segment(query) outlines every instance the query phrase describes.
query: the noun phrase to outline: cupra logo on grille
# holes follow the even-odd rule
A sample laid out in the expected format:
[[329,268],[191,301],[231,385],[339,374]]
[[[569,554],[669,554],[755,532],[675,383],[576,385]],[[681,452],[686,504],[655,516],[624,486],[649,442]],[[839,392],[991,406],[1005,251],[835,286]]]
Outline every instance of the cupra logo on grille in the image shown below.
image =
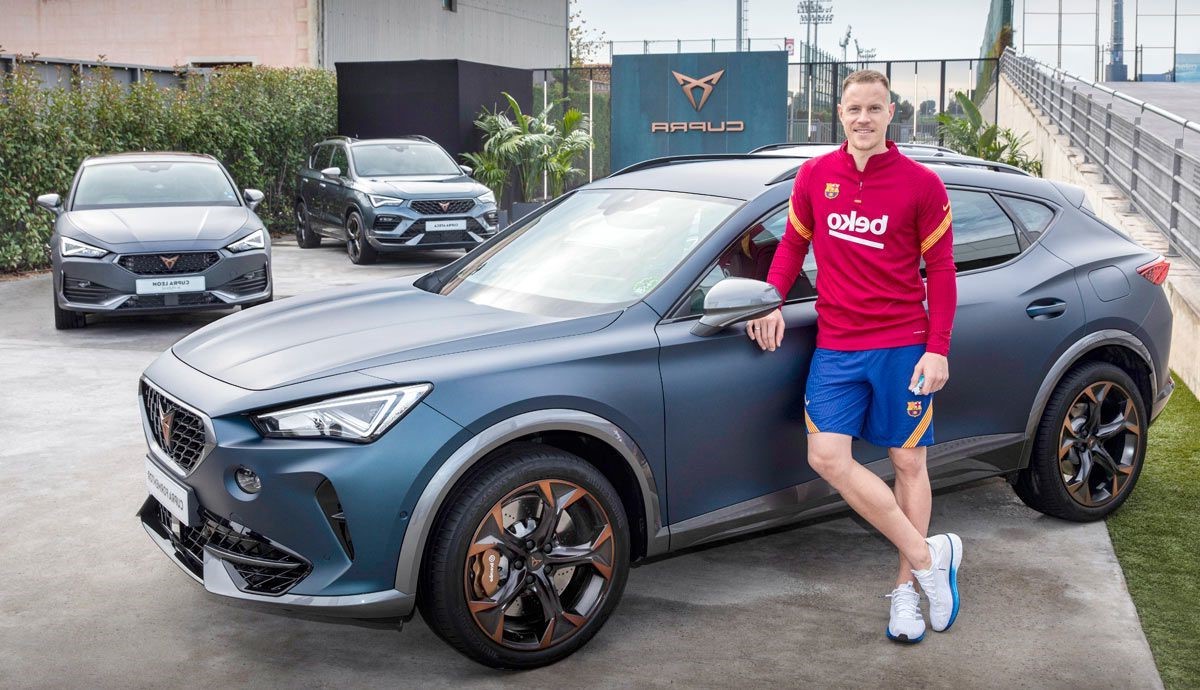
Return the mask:
[[[724,69],[702,78],[694,79],[672,70],[672,74],[682,88],[689,101],[697,112],[702,109],[725,71]],[[696,101],[694,91],[697,87],[703,91],[698,104]]]
[[172,269],[180,257],[179,255],[169,257],[165,256],[158,256],[164,265],[168,270]]
[[438,202],[439,207],[440,207],[443,212],[447,211],[450,207],[450,202]]
[[170,453],[172,429],[175,411],[168,412],[160,402],[158,412],[158,419],[159,427],[163,441],[163,449]]
[[[723,69],[701,78],[693,78],[673,70],[670,72],[697,113],[704,107],[726,70]],[[746,124],[741,119],[715,122],[701,121],[651,122],[650,133],[698,132],[705,133],[743,132]],[[696,90],[701,91],[699,101],[696,100]]]

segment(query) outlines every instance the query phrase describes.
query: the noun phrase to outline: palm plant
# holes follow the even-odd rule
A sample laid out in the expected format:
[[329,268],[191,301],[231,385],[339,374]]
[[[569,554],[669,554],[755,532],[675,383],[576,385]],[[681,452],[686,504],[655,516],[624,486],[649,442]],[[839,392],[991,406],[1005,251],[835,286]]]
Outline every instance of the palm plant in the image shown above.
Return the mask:
[[485,110],[475,122],[475,126],[483,132],[483,147],[480,152],[460,154],[462,158],[473,168],[473,176],[492,191],[496,198],[498,206],[504,207],[504,195],[508,186],[512,160],[515,155],[516,147],[514,142],[519,130],[504,113],[498,109],[491,111]]
[[1015,166],[1039,176],[1042,170],[1041,161],[1033,158],[1024,151],[1027,140],[1010,129],[986,123],[974,102],[961,91],[955,91],[955,97],[965,116],[960,118],[944,113],[938,115],[939,132],[946,145],[963,154]]
[[517,173],[518,181],[521,187],[524,201],[528,202],[540,198],[539,187],[550,147],[553,143],[553,125],[549,120],[549,114],[555,104],[551,103],[536,115],[524,113],[519,104],[508,92],[501,92],[508,102],[513,115],[512,123],[518,131],[510,134],[505,131],[506,140],[502,143],[507,153],[511,153],[510,161]]
[[573,178],[583,174],[583,170],[572,165],[576,156],[591,147],[592,140],[587,116],[578,109],[570,108],[563,115],[562,119],[555,126],[553,137],[553,144],[550,148],[545,165],[548,178],[548,184],[551,197],[557,197],[565,191],[566,184]]

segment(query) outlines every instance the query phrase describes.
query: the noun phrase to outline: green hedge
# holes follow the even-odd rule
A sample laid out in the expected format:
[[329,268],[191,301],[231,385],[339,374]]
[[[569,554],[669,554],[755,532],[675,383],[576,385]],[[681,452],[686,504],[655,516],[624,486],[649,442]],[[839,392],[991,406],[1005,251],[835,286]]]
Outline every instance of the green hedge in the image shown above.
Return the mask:
[[45,193],[66,193],[80,161],[87,156],[126,151],[187,151],[214,155],[226,165],[240,188],[259,188],[267,196],[257,211],[271,230],[289,230],[295,173],[314,142],[336,131],[336,76],[323,70],[252,67],[225,69],[208,75],[188,74],[183,88],[160,87],[148,80],[124,85],[102,70],[94,77],[73,80],[73,88],[46,88],[29,69],[21,64],[0,83],[0,272],[41,267],[47,265],[46,242],[51,232],[52,216],[35,205],[36,196]]

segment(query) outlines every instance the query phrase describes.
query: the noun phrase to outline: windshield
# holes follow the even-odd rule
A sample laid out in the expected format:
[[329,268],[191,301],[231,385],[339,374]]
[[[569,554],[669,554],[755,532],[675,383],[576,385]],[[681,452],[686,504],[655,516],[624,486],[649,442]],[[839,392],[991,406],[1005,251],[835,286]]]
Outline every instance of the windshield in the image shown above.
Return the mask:
[[626,307],[646,295],[742,203],[731,199],[660,191],[598,189],[577,192],[498,243],[451,277],[441,292],[477,303],[504,309],[555,317],[572,317],[598,314]]
[[75,191],[72,208],[76,210],[164,206],[240,206],[236,191],[220,167],[214,163],[198,162],[130,162],[92,165],[84,168]]
[[382,177],[412,175],[461,175],[462,171],[440,147],[424,143],[391,143],[385,144],[358,145],[354,147],[354,163],[357,174],[362,177]]

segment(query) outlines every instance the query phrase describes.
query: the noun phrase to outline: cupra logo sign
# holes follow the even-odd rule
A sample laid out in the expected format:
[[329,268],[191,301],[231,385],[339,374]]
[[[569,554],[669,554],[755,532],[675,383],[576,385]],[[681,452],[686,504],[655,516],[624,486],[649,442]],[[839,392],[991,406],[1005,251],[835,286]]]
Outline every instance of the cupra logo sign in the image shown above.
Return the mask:
[[[698,112],[704,107],[724,73],[725,68],[701,78],[694,78],[672,70],[671,73],[691,105]],[[709,133],[742,132],[746,128],[743,120],[733,120],[718,122],[694,121],[670,122],[651,122],[651,133],[667,133],[692,131]],[[698,89],[701,93],[698,103],[695,95]]]

